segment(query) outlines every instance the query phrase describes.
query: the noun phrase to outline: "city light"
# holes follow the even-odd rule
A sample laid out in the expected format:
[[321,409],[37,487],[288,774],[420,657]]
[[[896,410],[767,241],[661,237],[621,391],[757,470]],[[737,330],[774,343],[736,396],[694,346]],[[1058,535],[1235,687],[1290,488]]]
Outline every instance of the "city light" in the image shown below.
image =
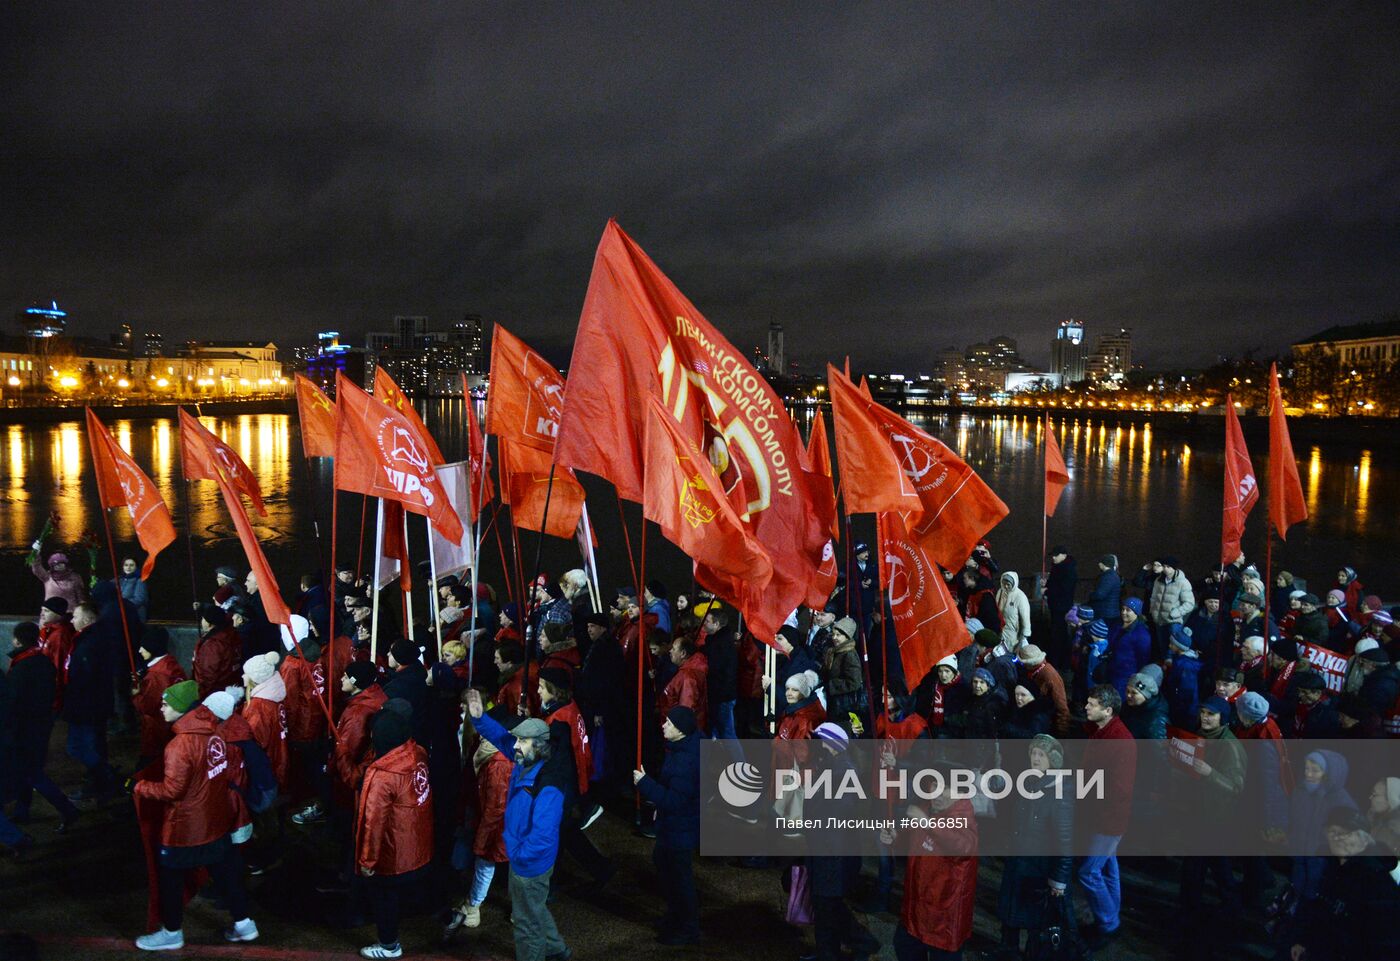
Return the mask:
[[67,389],[71,389],[77,387],[80,382],[78,378],[70,374],[60,375],[58,382],[60,387]]
[[165,388],[169,387],[170,382],[167,378],[161,377],[156,380],[156,386],[160,388]]
[[21,385],[20,379],[16,375],[11,375],[8,379],[8,385],[12,387],[17,387]]
[[120,378],[117,382],[118,387],[125,389],[130,387],[130,382],[125,378]]

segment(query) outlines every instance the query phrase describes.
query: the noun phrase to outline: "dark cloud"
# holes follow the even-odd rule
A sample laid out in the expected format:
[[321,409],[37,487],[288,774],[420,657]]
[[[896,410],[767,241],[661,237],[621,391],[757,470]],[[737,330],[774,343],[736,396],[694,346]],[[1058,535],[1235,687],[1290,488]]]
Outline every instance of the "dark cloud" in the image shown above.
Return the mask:
[[561,354],[567,350],[603,222],[615,215],[706,313],[742,346],[779,318],[800,361],[849,352],[873,364],[901,363],[1001,331],[1020,338],[1033,359],[1046,356],[1049,327],[1070,315],[1097,327],[1131,325],[1147,361],[1193,363],[1250,346],[1272,351],[1314,328],[1394,310],[1400,203],[1400,82],[1392,65],[1400,37],[1394,5],[1300,8],[1236,5],[929,5],[930,10],[848,5],[540,5],[526,9],[456,4],[127,5],[55,3],[9,7],[0,44],[5,70],[0,307],[55,296],[93,333],[122,315],[170,334],[198,336],[212,324],[291,342],[331,325],[360,333],[406,311],[446,321],[472,309]]

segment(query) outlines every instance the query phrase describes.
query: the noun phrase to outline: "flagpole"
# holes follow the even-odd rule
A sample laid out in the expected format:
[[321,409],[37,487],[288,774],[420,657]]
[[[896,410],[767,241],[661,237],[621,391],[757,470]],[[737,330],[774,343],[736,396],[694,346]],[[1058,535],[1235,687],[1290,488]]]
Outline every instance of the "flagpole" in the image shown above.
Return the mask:
[[308,487],[311,493],[311,516],[313,527],[313,532],[316,544],[320,569],[325,570],[325,548],[322,538],[315,488],[315,479],[312,470],[311,460],[310,456],[304,456],[303,461],[306,472]]
[[362,508],[357,550],[356,577],[356,581],[360,579],[362,572],[363,549],[364,543],[367,512],[368,495],[362,494]]
[[104,523],[110,560],[112,565],[114,580],[117,587],[117,601],[131,674],[134,679],[136,674],[130,629],[125,609],[125,602],[121,593],[120,574],[117,564],[114,543],[112,537],[108,508],[102,507],[101,512]]
[[582,507],[581,521],[584,529],[584,538],[586,573],[588,575],[594,612],[602,613],[602,603],[601,588],[598,578],[597,566],[593,543],[593,536],[586,501]]
[[379,604],[380,600],[379,581],[381,563],[384,522],[383,515],[383,499],[379,497],[378,502],[376,526],[374,571],[371,584],[373,594],[371,620],[371,661],[377,663],[377,638],[379,627]]
[[[478,607],[477,593],[479,584],[480,548],[483,532],[481,522],[482,507],[479,494],[484,493],[484,475],[486,456],[486,438],[483,434],[481,466],[482,472],[473,486],[473,471],[471,461],[471,441],[469,429],[468,446],[468,478],[469,522],[472,528],[472,537],[474,546],[471,562],[470,593],[470,630],[468,644],[468,687],[472,685],[474,678],[474,650],[477,629]],[[472,400],[464,385],[464,403],[471,404]],[[434,572],[434,592],[436,596],[436,576]],[[439,625],[439,642],[441,629]]]
[[403,589],[403,578],[407,576],[411,584],[412,572],[410,558],[407,510],[401,510],[403,548],[404,552],[400,580],[405,632],[407,639],[411,642],[415,641],[414,629],[412,615],[411,589]]
[[[1047,568],[1046,564],[1048,545],[1048,514],[1044,514],[1044,502],[1042,508],[1042,541],[1041,564],[1041,577],[1040,590],[1042,601],[1048,607],[1045,596],[1045,585],[1047,577]],[[1047,465],[1042,472],[1043,488],[1043,494],[1048,492],[1049,475],[1048,470],[1048,435],[1050,427],[1047,413],[1043,419],[1043,430],[1045,435],[1043,439],[1043,456]]]
[[183,512],[185,516],[187,553],[193,604],[197,610],[199,604],[198,597],[198,589],[192,542],[192,515],[190,503],[191,498],[190,485],[190,479],[185,476],[183,487]]
[[[331,652],[329,663],[334,666],[334,649],[338,634],[337,627],[336,592],[338,581],[336,554],[338,529],[338,491],[337,485],[339,457],[332,457],[332,478],[331,561],[329,591],[328,647]],[[333,719],[334,691],[341,681],[339,677],[332,678],[327,676],[326,687],[328,712]],[[347,638],[352,648],[354,638]],[[332,722],[332,735],[334,735],[334,726]]]
[[[435,641],[436,657],[441,660],[442,643],[439,596],[438,598],[436,558],[433,548],[431,522],[427,520],[428,549],[430,573],[429,598],[429,611],[432,622],[431,634]],[[473,610],[475,605],[473,598]]]

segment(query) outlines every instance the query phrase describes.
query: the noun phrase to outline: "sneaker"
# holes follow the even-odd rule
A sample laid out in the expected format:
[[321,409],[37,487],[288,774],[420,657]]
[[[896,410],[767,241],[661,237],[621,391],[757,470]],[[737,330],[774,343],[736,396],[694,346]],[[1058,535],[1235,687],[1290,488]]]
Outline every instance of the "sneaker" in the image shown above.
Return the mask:
[[586,830],[594,824],[603,813],[603,809],[601,805],[595,803],[590,811],[585,814],[581,823],[580,830]]
[[479,927],[481,922],[480,907],[473,905],[464,905],[462,912],[463,917],[462,926],[469,928],[475,928]]
[[319,804],[313,803],[302,810],[292,815],[291,819],[294,824],[302,825],[324,821],[326,816]]
[[655,839],[657,836],[657,830],[653,823],[652,825],[645,825],[639,828],[638,829],[638,833],[642,838],[651,839]]
[[399,958],[403,954],[400,942],[389,945],[375,943],[360,950],[360,955],[365,958],[375,959],[382,958]]
[[146,951],[179,950],[185,948],[182,930],[172,931],[162,928],[157,931],[137,938],[134,943],[138,949]]
[[256,940],[259,936],[259,932],[255,922],[249,917],[235,923],[223,932],[224,940],[230,942],[248,942]]

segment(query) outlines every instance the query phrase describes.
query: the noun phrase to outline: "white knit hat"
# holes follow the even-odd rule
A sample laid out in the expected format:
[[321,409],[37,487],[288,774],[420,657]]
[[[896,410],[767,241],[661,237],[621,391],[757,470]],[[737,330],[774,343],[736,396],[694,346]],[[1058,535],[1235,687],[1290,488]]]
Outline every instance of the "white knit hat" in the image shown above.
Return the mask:
[[290,616],[290,628],[286,625],[281,626],[281,634],[284,648],[289,651],[302,642],[306,640],[309,634],[309,621],[304,616],[294,614]]
[[277,670],[279,659],[274,651],[248,658],[243,667],[243,673],[255,684],[260,684],[270,679]]
[[810,696],[819,683],[819,676],[813,670],[805,670],[789,677],[785,684],[786,688],[797,690],[801,697],[805,698]]
[[205,706],[221,720],[227,720],[232,714],[236,707],[236,701],[228,692],[220,690],[212,693],[205,698],[203,702]]

